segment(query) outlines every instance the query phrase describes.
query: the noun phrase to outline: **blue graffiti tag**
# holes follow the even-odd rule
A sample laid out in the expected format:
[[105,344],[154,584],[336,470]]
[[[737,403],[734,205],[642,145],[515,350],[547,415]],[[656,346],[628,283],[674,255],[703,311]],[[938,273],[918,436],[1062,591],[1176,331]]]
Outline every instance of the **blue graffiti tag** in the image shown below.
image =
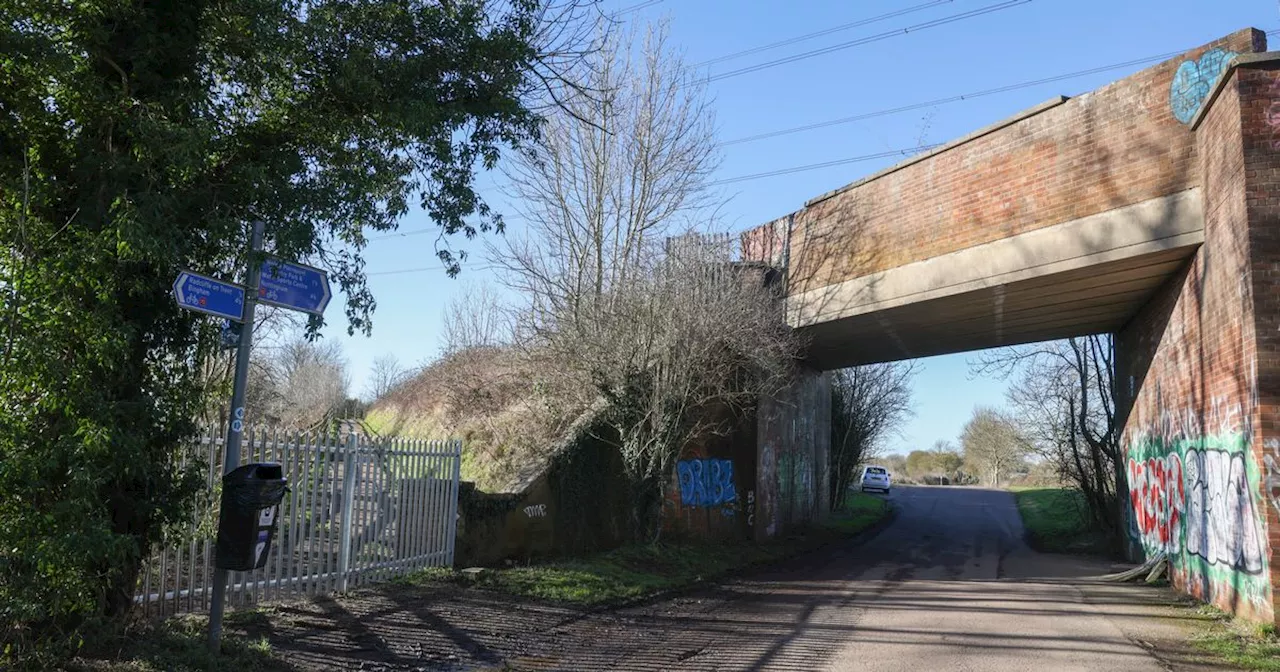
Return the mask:
[[736,501],[736,492],[733,475],[733,460],[709,458],[679,461],[677,465],[681,502],[684,506],[695,507],[707,507],[728,504]]
[[1175,118],[1183,124],[1189,124],[1195,116],[1208,95],[1213,84],[1221,73],[1225,70],[1230,60],[1238,54],[1234,52],[1215,48],[1204,53],[1198,61],[1187,60],[1180,64],[1173,78],[1170,93],[1170,105]]

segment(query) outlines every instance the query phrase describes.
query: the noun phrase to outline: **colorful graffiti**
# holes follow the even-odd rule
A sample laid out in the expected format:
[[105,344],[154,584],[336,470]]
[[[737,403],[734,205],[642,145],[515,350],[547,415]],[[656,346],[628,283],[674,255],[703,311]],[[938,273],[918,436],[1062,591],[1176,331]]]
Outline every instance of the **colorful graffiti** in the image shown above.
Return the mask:
[[1217,78],[1227,67],[1231,59],[1238,54],[1234,52],[1215,48],[1207,51],[1197,60],[1188,60],[1180,64],[1173,78],[1170,93],[1170,106],[1175,119],[1184,124],[1190,124],[1204,102]]
[[709,507],[730,504],[737,500],[734,478],[733,461],[726,459],[707,458],[680,461],[677,465],[677,470],[681,501],[684,506],[695,507]]
[[1252,493],[1258,492],[1261,477],[1248,451],[1247,432],[1196,439],[1181,438],[1168,442],[1148,438],[1130,445],[1126,464],[1135,535],[1148,553],[1166,552],[1176,574],[1182,577],[1185,585],[1199,584],[1205,592],[1229,590],[1242,595],[1265,595],[1269,585],[1266,550],[1259,507]]

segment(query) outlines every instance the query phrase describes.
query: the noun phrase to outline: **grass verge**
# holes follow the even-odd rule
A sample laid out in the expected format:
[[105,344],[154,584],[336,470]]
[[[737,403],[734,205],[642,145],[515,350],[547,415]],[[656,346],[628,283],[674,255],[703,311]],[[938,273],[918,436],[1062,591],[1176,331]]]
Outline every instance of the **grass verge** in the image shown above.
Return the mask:
[[1235,619],[1215,608],[1208,606],[1198,608],[1198,615],[1205,617],[1206,624],[1202,631],[1192,637],[1191,642],[1196,648],[1242,669],[1266,671],[1280,671],[1280,638],[1273,624],[1260,624]]
[[1028,543],[1037,550],[1049,552],[1082,553],[1105,553],[1107,549],[1105,537],[1093,529],[1087,516],[1086,504],[1082,494],[1077,490],[1066,488],[1012,488],[1027,536]]
[[579,559],[563,560],[540,565],[488,570],[475,579],[469,579],[454,571],[437,569],[413,574],[398,580],[408,585],[427,585],[448,582],[468,584],[521,597],[584,605],[604,605],[620,603],[714,579],[748,567],[781,560],[866,529],[886,517],[890,511],[887,501],[867,494],[850,493],[844,510],[835,514],[823,525],[793,536],[765,544],[688,541],[629,546]]
[[[207,616],[177,616],[159,623],[144,625],[120,638],[112,646],[102,645],[71,660],[63,669],[69,672],[284,672],[294,670],[273,657],[270,645],[265,638],[248,638],[224,631],[221,655],[212,655],[207,646]],[[228,629],[267,618],[261,611],[227,612],[225,622]]]

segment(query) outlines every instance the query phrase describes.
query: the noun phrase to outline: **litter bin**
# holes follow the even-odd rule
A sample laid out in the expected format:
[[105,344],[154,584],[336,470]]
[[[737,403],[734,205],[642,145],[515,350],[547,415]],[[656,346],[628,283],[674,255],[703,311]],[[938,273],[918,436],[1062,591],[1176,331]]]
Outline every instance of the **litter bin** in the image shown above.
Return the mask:
[[261,568],[266,564],[275,531],[280,504],[287,489],[281,465],[277,463],[249,463],[224,475],[215,554],[215,567],[222,569],[244,571]]

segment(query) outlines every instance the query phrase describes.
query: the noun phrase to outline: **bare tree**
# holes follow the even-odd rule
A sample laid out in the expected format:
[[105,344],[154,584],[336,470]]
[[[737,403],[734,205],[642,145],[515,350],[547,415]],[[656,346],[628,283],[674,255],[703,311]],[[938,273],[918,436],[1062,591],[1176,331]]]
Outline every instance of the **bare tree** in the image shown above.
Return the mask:
[[714,218],[714,204],[706,181],[717,164],[713,120],[701,86],[668,47],[665,25],[648,29],[638,49],[634,33],[608,35],[602,50],[587,59],[581,80],[598,95],[573,96],[546,123],[541,144],[509,171],[513,192],[522,204],[525,231],[489,249],[505,283],[522,299],[517,342],[532,363],[539,386],[556,390],[562,405],[592,410],[606,429],[597,437],[618,447],[632,491],[632,532],[637,539],[657,539],[663,497],[682,449],[693,438],[727,430],[734,415],[785,384],[797,348],[783,320],[777,288],[768,269],[733,263],[729,236],[681,235]]
[[594,95],[574,95],[546,120],[541,141],[506,171],[526,225],[523,235],[509,235],[489,251],[505,282],[531,303],[525,316],[535,323],[522,325],[537,331],[550,327],[539,320],[574,319],[579,313],[594,310],[593,302],[650,270],[664,239],[707,220],[714,202],[706,182],[719,161],[714,134],[714,118],[701,85],[668,46],[666,25],[649,27],[638,50],[632,45],[641,38],[632,32],[616,31],[606,36],[601,50],[585,59],[579,79]]
[[1091,518],[1099,528],[1116,539],[1122,530],[1118,492],[1123,470],[1118,469],[1120,453],[1116,413],[1113,351],[1110,335],[1097,335],[998,351],[986,355],[971,367],[978,373],[995,373],[1005,378],[1016,377],[1007,394],[1010,402],[1017,411],[1027,439],[1038,454],[1056,466],[1059,476],[1082,491]]
[[508,314],[499,296],[490,285],[472,283],[465,286],[460,294],[448,303],[445,310],[443,324],[443,349],[446,356],[469,348],[498,347],[511,339],[511,326]]
[[562,371],[604,403],[603,419],[610,431],[599,438],[617,445],[632,488],[633,531],[640,539],[657,539],[664,493],[684,446],[694,439],[731,430],[734,420],[756,404],[761,395],[773,394],[786,384],[798,351],[793,335],[780,316],[778,291],[761,268],[731,264],[726,239],[722,245],[684,245],[671,249],[653,269],[634,274],[627,285],[613,288],[607,300],[580,307],[576,321],[559,321],[557,329],[540,333],[538,353],[546,362],[541,371]]
[[370,402],[380,399],[405,380],[410,373],[393,354],[389,353],[378,357],[374,360],[369,380],[366,387],[366,399]]
[[911,415],[911,382],[918,368],[913,361],[869,365],[845,369],[835,372],[832,379],[832,408],[829,482],[831,506],[834,510],[844,506],[844,496],[855,477],[858,466],[875,455],[885,439]]
[[961,442],[966,466],[981,473],[986,483],[994,487],[1005,481],[1015,468],[1021,466],[1028,451],[1028,445],[1013,422],[1001,412],[990,408],[978,407],[961,432]]
[[298,336],[270,353],[270,358],[260,360],[260,364],[252,368],[249,389],[252,393],[246,401],[251,417],[257,421],[274,422],[293,427],[313,428],[333,419],[341,413],[347,399],[349,384],[347,363],[338,343],[309,341],[304,337]]

